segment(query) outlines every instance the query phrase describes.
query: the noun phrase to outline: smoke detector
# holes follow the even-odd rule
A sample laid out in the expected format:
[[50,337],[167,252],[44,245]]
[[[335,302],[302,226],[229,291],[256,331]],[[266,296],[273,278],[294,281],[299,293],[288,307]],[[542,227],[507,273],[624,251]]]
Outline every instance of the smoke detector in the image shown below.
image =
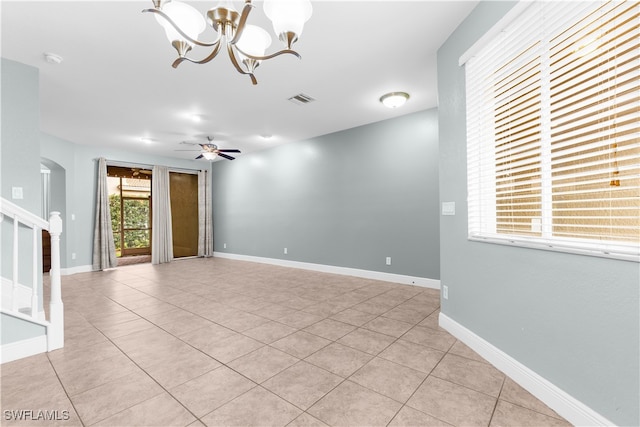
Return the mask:
[[45,60],[47,63],[56,65],[61,63],[63,59],[62,57],[56,54],[52,53],[43,53]]

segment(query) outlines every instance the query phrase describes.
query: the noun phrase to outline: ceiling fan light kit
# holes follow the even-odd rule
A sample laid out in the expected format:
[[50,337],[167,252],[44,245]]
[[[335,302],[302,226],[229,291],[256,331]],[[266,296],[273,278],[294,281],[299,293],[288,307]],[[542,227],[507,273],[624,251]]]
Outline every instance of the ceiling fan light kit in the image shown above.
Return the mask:
[[[258,26],[246,24],[253,7],[252,0],[246,0],[241,12],[236,11],[229,1],[223,1],[206,13],[206,19],[193,7],[177,0],[152,0],[155,8],[142,10],[155,14],[157,21],[165,30],[166,36],[178,53],[178,58],[171,64],[175,68],[184,61],[200,64],[207,63],[216,57],[221,48],[225,47],[233,65],[240,74],[248,75],[254,85],[258,83],[254,73],[262,61],[284,54],[290,54],[300,58],[299,54],[291,46],[297,41],[302,32],[304,24],[311,17],[312,11],[310,0],[264,0],[264,12],[271,21],[276,35],[286,48],[265,56],[266,49],[271,45],[271,38],[266,30]],[[211,49],[210,53],[201,60],[195,60],[186,56],[194,46],[198,46]],[[217,33],[217,39],[212,42],[199,42],[198,37],[206,28],[207,22]]]
[[241,153],[240,149],[220,149],[217,145],[212,143],[213,137],[207,135],[207,143],[188,142],[186,141],[181,142],[180,144],[193,145],[197,145],[201,147],[201,150],[175,150],[178,151],[200,151],[200,154],[194,159],[199,160],[197,159],[215,160],[216,157],[219,156],[228,160],[233,160],[236,158],[225,153]]
[[391,92],[384,95],[380,98],[380,102],[385,106],[392,109],[397,108],[405,104],[410,97],[408,93],[404,92]]

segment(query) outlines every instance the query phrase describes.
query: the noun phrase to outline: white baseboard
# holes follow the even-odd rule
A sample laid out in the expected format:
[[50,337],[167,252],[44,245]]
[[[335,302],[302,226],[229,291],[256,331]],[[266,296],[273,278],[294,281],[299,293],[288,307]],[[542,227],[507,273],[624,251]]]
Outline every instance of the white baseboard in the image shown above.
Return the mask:
[[41,353],[47,352],[47,339],[46,335],[42,335],[36,337],[2,345],[0,351],[0,364],[2,364]]
[[214,252],[214,257],[224,258],[236,260],[254,262],[307,270],[344,275],[403,284],[412,285],[435,289],[440,289],[440,280],[412,276],[374,271],[335,266],[269,258],[252,256],[219,252]]
[[67,268],[61,268],[60,270],[61,276],[71,275],[75,274],[80,273],[90,272],[93,271],[92,265],[81,265],[83,266],[79,266]]
[[564,418],[574,425],[579,426],[612,426],[616,425],[532,370],[444,314],[440,312],[439,319],[439,325],[476,352]]

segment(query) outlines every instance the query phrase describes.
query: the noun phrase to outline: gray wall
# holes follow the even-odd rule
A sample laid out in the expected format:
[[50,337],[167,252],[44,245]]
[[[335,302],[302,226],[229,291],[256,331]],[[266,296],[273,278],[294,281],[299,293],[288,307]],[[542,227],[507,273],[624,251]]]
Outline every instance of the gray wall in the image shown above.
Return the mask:
[[640,269],[637,263],[467,241],[465,96],[464,91],[464,68],[458,66],[458,57],[514,5],[510,2],[481,2],[468,18],[462,23],[438,52],[440,159],[440,196],[442,201],[456,201],[457,216],[441,217],[441,284],[449,286],[449,300],[442,300],[442,312],[618,425],[640,425],[639,390],[640,337],[639,298]]
[[[1,63],[2,93],[1,164],[2,168],[0,189],[2,197],[9,200],[40,217],[40,167],[39,144],[39,71],[35,68],[2,58]],[[12,187],[23,187],[24,200],[12,200]]]
[[[213,164],[213,183],[214,247],[215,251],[393,273],[439,280],[438,181],[437,111],[432,109],[364,126],[241,156],[234,161],[218,161]],[[385,265],[386,256],[392,257],[392,266]]]
[[[2,111],[0,157],[1,170],[0,177],[0,193],[2,197],[38,216],[41,214],[41,198],[39,140],[39,76],[38,69],[9,60],[1,59],[1,105]],[[27,286],[31,286],[33,277],[30,265],[32,257],[32,231],[21,226],[19,233],[19,258],[28,261],[22,264],[19,270],[19,282]],[[12,278],[12,251],[13,221],[7,220],[0,224],[2,248],[0,275],[6,278]],[[22,187],[24,199],[12,199],[12,187]]]
[[1,313],[0,316],[0,345],[2,345],[33,338],[44,335],[46,331],[45,327],[41,325],[35,324]]

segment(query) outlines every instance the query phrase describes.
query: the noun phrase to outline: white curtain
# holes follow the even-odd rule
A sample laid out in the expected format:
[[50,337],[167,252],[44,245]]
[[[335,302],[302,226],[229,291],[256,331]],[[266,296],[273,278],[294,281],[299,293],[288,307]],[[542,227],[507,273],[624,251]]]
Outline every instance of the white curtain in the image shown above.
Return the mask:
[[108,189],[107,182],[107,170],[106,161],[103,157],[98,160],[98,175],[96,197],[96,211],[94,229],[93,262],[92,266],[93,270],[103,270],[109,268],[117,267],[117,261],[110,214]]
[[206,170],[200,170],[198,173],[198,219],[199,223],[198,246],[198,257],[209,257],[213,256],[212,216],[211,193],[211,188],[208,174]]
[[170,195],[169,172],[168,168],[164,166],[154,166],[152,174],[152,264],[158,264],[171,262],[173,258],[173,243],[171,214]]

